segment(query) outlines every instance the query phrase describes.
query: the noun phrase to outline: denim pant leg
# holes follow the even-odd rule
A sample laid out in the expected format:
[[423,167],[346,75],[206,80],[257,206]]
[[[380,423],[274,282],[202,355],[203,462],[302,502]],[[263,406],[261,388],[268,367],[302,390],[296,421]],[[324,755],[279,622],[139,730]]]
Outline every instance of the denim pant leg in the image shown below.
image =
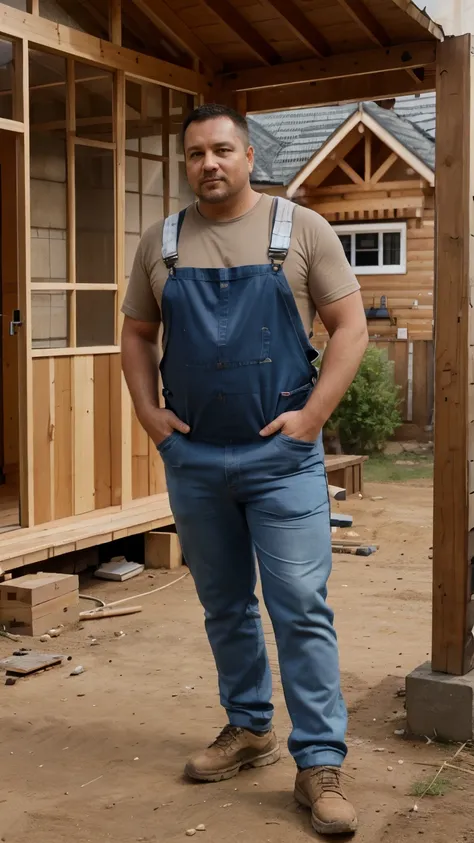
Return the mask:
[[164,455],[170,501],[184,556],[194,578],[199,598],[205,610],[206,629],[218,671],[221,704],[226,709],[230,724],[263,732],[270,728],[273,714],[271,674],[264,639],[258,601],[254,593],[256,582],[255,552],[243,509],[232,497],[226,482],[224,464],[225,448],[181,441],[178,451],[173,450],[168,457]]
[[[283,449],[274,453],[274,470],[261,475],[260,482],[255,479],[246,507],[246,514],[259,559],[264,598],[272,620],[277,643],[283,687],[293,728],[289,741],[289,749],[300,769],[321,765],[341,766],[346,754],[345,735],[347,720],[346,710],[341,694],[337,643],[332,612],[326,603],[327,583],[331,568],[331,540],[327,483],[322,455],[308,451],[309,456],[292,453],[293,444],[282,439]],[[281,463],[276,465],[280,455]]]

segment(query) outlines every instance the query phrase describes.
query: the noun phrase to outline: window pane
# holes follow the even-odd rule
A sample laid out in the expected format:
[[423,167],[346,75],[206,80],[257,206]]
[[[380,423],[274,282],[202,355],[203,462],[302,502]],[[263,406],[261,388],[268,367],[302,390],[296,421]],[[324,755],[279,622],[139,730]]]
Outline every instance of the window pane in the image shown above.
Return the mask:
[[68,299],[70,294],[63,291],[32,292],[32,348],[63,348],[69,346],[69,332]]
[[[53,0],[39,0],[39,10],[40,16],[46,18],[55,22],[103,39],[108,39],[108,27],[106,23],[101,23],[99,16],[94,13],[94,4],[91,4],[92,12],[79,2],[71,2],[67,3],[67,11],[61,7],[60,3]],[[23,5],[24,9],[24,0],[19,0]],[[10,5],[18,5],[11,1]]]
[[13,46],[10,41],[0,40],[0,117],[8,119],[13,119],[13,76],[14,72],[13,65]]
[[76,136],[108,141],[113,141],[113,74],[107,71],[84,64],[75,62],[76,94]]
[[32,131],[52,131],[65,136],[66,118],[66,62],[64,58],[35,49],[30,49],[29,54],[30,89],[30,118]]
[[76,190],[76,279],[78,283],[115,283],[115,258],[114,254],[115,238],[114,164],[114,152],[110,150],[76,146],[75,152],[76,158],[75,178]]
[[350,234],[342,234],[338,235],[344,250],[347,259],[351,264],[351,242],[352,238]]
[[379,234],[376,232],[365,232],[356,234],[356,245],[355,266],[377,266],[379,262],[378,245],[379,247]]
[[400,265],[401,261],[401,236],[400,232],[385,232],[383,235],[383,263],[385,266],[396,265]]
[[76,304],[77,321],[76,325],[77,335],[77,346],[84,347],[111,345],[115,345],[115,291],[82,291],[78,290]]

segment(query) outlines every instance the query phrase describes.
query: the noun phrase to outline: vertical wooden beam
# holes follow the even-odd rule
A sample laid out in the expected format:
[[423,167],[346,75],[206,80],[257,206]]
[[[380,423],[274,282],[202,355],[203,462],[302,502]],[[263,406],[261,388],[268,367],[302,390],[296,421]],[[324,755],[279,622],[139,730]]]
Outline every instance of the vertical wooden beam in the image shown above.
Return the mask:
[[366,183],[370,182],[372,173],[372,134],[367,127],[365,130],[365,166],[364,177]]
[[[132,499],[132,481],[131,477],[132,461],[131,428],[132,421],[130,396],[120,369],[120,362],[113,360],[111,366],[111,467],[112,505],[124,503]],[[121,309],[126,290],[125,267],[125,219],[126,115],[126,81],[124,72],[118,71],[116,75],[114,93],[114,136],[116,144],[115,184],[116,188],[115,272],[117,285],[116,308],[116,342],[118,342],[123,321]]]
[[235,110],[245,117],[247,112],[247,91],[237,91],[234,95],[234,106]]
[[109,0],[109,39],[113,44],[122,45],[122,17],[121,0]]
[[20,459],[20,516],[21,526],[28,526],[34,524],[34,488],[33,483],[34,461],[33,430],[33,402],[31,304],[31,259],[30,200],[30,142],[29,119],[29,58],[28,41],[25,39],[15,45],[15,89],[17,93],[15,107],[15,118],[25,123],[25,132],[17,139],[18,219],[18,258],[19,304],[23,325],[18,335],[19,373],[19,420],[20,424],[19,437]]
[[[73,285],[76,281],[76,202],[75,179],[75,142],[76,120],[76,95],[74,59],[67,58],[67,85],[66,118],[67,166],[67,254],[68,282]],[[77,335],[76,312],[76,291],[73,287],[68,295],[69,331],[68,346],[76,347]]]
[[162,122],[162,153],[164,160],[162,165],[163,169],[163,213],[165,218],[169,215],[170,211],[170,93],[169,88],[161,88]]
[[27,0],[27,12],[31,14],[38,15],[39,15],[39,0]]
[[469,614],[471,592],[470,565],[469,533],[474,527],[474,514],[469,484],[469,448],[474,418],[474,386],[469,384],[469,344],[474,345],[474,326],[472,314],[474,274],[473,175],[473,59],[471,55],[471,35],[447,39],[438,45],[437,74],[436,201],[437,223],[437,261],[435,343],[435,433],[432,669],[456,675],[467,673],[473,664],[474,641],[471,631],[473,621]]

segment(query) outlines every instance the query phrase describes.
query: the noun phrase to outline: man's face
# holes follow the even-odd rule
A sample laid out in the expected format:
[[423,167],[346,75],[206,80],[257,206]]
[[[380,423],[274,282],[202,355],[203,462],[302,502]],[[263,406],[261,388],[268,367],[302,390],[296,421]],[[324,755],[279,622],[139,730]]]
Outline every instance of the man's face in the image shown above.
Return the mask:
[[247,145],[243,134],[230,118],[218,117],[199,122],[194,122],[187,129],[184,142],[187,177],[191,188],[197,197],[203,202],[212,203],[224,202],[242,191],[249,181],[249,176],[252,171],[254,158],[253,149]]

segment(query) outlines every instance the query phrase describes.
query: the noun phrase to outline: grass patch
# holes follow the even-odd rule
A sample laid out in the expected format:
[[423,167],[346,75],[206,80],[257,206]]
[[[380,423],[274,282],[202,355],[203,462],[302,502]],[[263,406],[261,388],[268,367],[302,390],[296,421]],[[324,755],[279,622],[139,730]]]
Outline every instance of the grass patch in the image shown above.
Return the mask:
[[434,797],[442,797],[448,792],[451,786],[449,780],[438,777],[434,782],[430,779],[417,781],[412,786],[410,792],[411,795],[417,797],[427,796]]
[[[420,455],[409,453],[404,453],[399,455],[386,455],[382,454],[373,456],[364,464],[364,478],[367,482],[392,483],[400,483],[422,479],[431,479],[433,475],[433,454]],[[396,463],[402,461],[401,465]]]

